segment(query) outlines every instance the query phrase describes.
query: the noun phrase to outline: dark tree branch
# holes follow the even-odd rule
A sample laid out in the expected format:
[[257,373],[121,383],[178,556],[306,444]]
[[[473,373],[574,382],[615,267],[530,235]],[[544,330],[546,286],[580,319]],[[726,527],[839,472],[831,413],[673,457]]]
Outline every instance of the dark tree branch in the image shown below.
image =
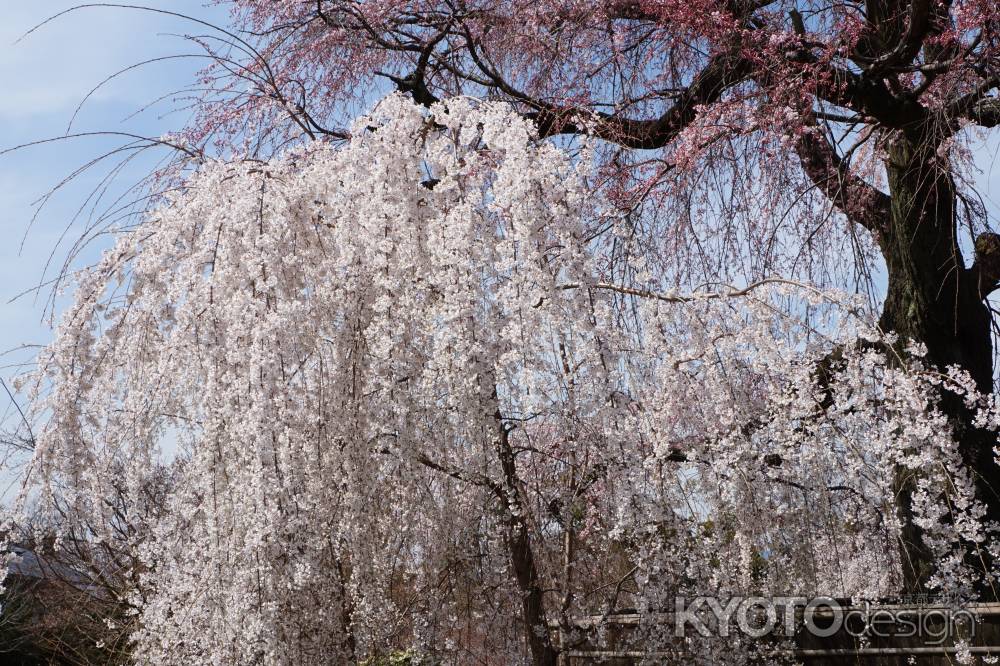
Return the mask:
[[503,477],[499,490],[503,498],[505,518],[505,540],[510,558],[510,562],[522,599],[521,607],[525,631],[534,662],[537,666],[557,666],[558,654],[549,635],[544,602],[544,591],[541,585],[542,579],[536,560],[527,517],[526,502],[516,467],[516,458],[509,437],[510,430],[506,424],[498,406],[494,415],[497,431],[494,446]]
[[409,93],[412,97],[415,103],[428,107],[437,102],[438,98],[430,92],[426,82],[428,65],[436,47],[447,35],[450,28],[450,22],[436,36],[429,40],[422,48],[414,70],[408,76],[401,78],[386,74],[395,84],[400,92]]
[[861,225],[877,235],[883,232],[891,214],[890,197],[851,172],[849,164],[844,161],[829,140],[823,136],[819,127],[814,124],[800,134],[796,148],[803,170],[812,181],[851,221]]
[[[923,45],[924,39],[929,35],[934,24],[933,2],[929,0],[913,0],[909,6],[908,18],[906,28],[890,51],[874,57],[868,57],[862,53],[856,53],[854,59],[865,66],[868,72],[874,73],[886,71],[894,67],[911,62],[919,53]],[[883,21],[882,26],[887,22]]]
[[589,125],[581,123],[577,111],[529,101],[539,109],[526,115],[535,120],[543,137],[564,134],[588,134],[632,149],[654,149],[664,147],[695,119],[697,107],[718,101],[727,90],[748,79],[752,72],[751,62],[729,53],[717,55],[711,58],[705,68],[694,77],[690,85],[677,95],[675,102],[660,118],[644,120],[627,118],[616,114],[598,114]]

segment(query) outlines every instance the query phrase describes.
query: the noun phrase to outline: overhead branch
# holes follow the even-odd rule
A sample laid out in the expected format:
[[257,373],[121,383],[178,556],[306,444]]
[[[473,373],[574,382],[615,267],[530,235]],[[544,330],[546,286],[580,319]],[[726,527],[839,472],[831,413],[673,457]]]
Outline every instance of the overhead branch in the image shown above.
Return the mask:
[[811,91],[818,99],[876,120],[885,127],[896,129],[906,129],[919,126],[927,118],[928,112],[913,95],[895,95],[887,86],[882,76],[860,74],[830,63],[820,63],[813,54],[804,49],[788,53],[786,62],[792,67],[805,65],[816,69],[810,76]]
[[409,93],[416,104],[428,107],[440,100],[430,92],[426,81],[428,65],[435,48],[447,36],[450,22],[423,46],[414,69],[410,74],[402,78],[387,74],[385,76],[394,82],[400,92]]
[[833,204],[851,220],[877,235],[881,234],[890,215],[890,197],[851,172],[850,166],[838,153],[836,149],[822,133],[817,125],[813,124],[800,133],[796,148],[803,170],[817,188],[827,196]]
[[[867,56],[862,53],[855,53],[853,58],[864,66],[870,72],[883,72],[897,66],[911,62],[919,53],[926,37],[930,34],[935,24],[933,8],[934,4],[931,0],[913,0],[910,4],[905,31],[900,34],[896,42],[889,51],[875,56]],[[885,25],[888,21],[882,21],[881,25]]]
[[587,134],[632,149],[656,149],[666,145],[695,120],[698,107],[718,101],[727,90],[747,79],[752,71],[751,62],[731,53],[721,53],[712,57],[708,63],[676,97],[670,109],[656,119],[635,119],[616,114],[598,113],[588,122],[582,121],[577,110],[535,103],[539,109],[526,115],[536,121],[541,136],[550,136],[562,134]]

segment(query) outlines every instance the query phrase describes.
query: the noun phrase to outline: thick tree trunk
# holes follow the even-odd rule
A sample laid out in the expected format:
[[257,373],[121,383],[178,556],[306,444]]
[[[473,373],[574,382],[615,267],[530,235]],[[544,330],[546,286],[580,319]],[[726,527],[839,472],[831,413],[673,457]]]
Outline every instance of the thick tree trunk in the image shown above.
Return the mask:
[[[902,133],[890,144],[887,167],[891,197],[891,217],[880,240],[888,271],[888,290],[880,323],[883,330],[897,332],[902,342],[913,340],[925,343],[929,361],[941,368],[956,364],[971,373],[980,391],[992,391],[992,361],[991,316],[983,300],[976,272],[966,268],[957,240],[956,193],[953,179],[936,152],[937,143],[930,129]],[[994,438],[972,426],[972,416],[961,400],[945,393],[941,407],[950,417],[965,462],[976,476],[977,497],[988,505],[988,519],[1000,520],[1000,468],[993,461]],[[921,541],[919,528],[912,524],[910,502],[915,479],[900,474],[897,485],[904,522],[903,547],[905,584],[908,590],[922,589],[933,564]]]

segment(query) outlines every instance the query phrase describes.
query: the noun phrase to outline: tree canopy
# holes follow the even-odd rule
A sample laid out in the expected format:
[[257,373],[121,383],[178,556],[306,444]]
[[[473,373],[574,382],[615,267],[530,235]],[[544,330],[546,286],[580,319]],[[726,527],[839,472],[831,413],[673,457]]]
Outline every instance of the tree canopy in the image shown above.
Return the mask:
[[[180,149],[174,167],[156,175],[150,205],[98,264],[78,275],[74,302],[26,385],[39,426],[25,495],[49,507],[76,539],[103,545],[91,559],[130,618],[125,634],[139,663],[343,663],[410,649],[441,660],[556,663],[575,618],[630,608],[657,614],[683,595],[811,594],[875,599],[916,591],[994,598],[1000,506],[992,312],[987,299],[1000,280],[1000,241],[970,184],[970,141],[1000,121],[1000,9],[992,2],[382,2],[235,1],[232,27],[194,38],[209,54],[192,123],[162,141]],[[644,649],[690,663],[746,663],[754,653],[751,638],[699,637],[678,644],[669,626],[643,625]]]

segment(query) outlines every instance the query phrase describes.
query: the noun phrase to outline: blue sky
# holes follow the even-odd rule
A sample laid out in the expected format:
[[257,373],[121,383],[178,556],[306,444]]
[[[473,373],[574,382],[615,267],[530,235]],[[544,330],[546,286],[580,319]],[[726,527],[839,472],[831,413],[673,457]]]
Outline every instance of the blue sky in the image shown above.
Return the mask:
[[[141,11],[113,8],[86,8],[67,14],[21,40],[21,35],[47,18],[79,3],[60,0],[37,2],[6,2],[0,29],[0,79],[6,83],[0,97],[0,149],[65,134],[76,107],[93,87],[116,71],[145,59],[196,51],[176,34],[204,33],[206,28],[179,19]],[[6,380],[17,372],[17,365],[31,360],[33,347],[50,339],[50,329],[44,321],[46,301],[52,290],[44,286],[38,295],[16,296],[52,277],[83,228],[81,221],[67,230],[68,222],[106,171],[89,172],[52,199],[29,229],[33,202],[78,166],[122,142],[118,139],[96,137],[57,142],[0,156],[0,343],[0,373]],[[147,65],[126,74],[102,88],[89,99],[75,121],[73,131],[125,131],[156,137],[183,124],[187,116],[169,113],[175,106],[170,98],[137,117],[125,119],[160,96],[189,84],[204,61],[185,59]],[[196,0],[154,0],[143,5],[183,13],[217,23],[226,22],[226,9]],[[121,185],[137,180],[148,172],[153,162],[149,160],[132,165],[121,174]],[[79,259],[92,260],[107,243],[106,237],[91,246]],[[0,415],[12,417],[8,398],[0,392]],[[51,254],[55,264],[44,270]]]

